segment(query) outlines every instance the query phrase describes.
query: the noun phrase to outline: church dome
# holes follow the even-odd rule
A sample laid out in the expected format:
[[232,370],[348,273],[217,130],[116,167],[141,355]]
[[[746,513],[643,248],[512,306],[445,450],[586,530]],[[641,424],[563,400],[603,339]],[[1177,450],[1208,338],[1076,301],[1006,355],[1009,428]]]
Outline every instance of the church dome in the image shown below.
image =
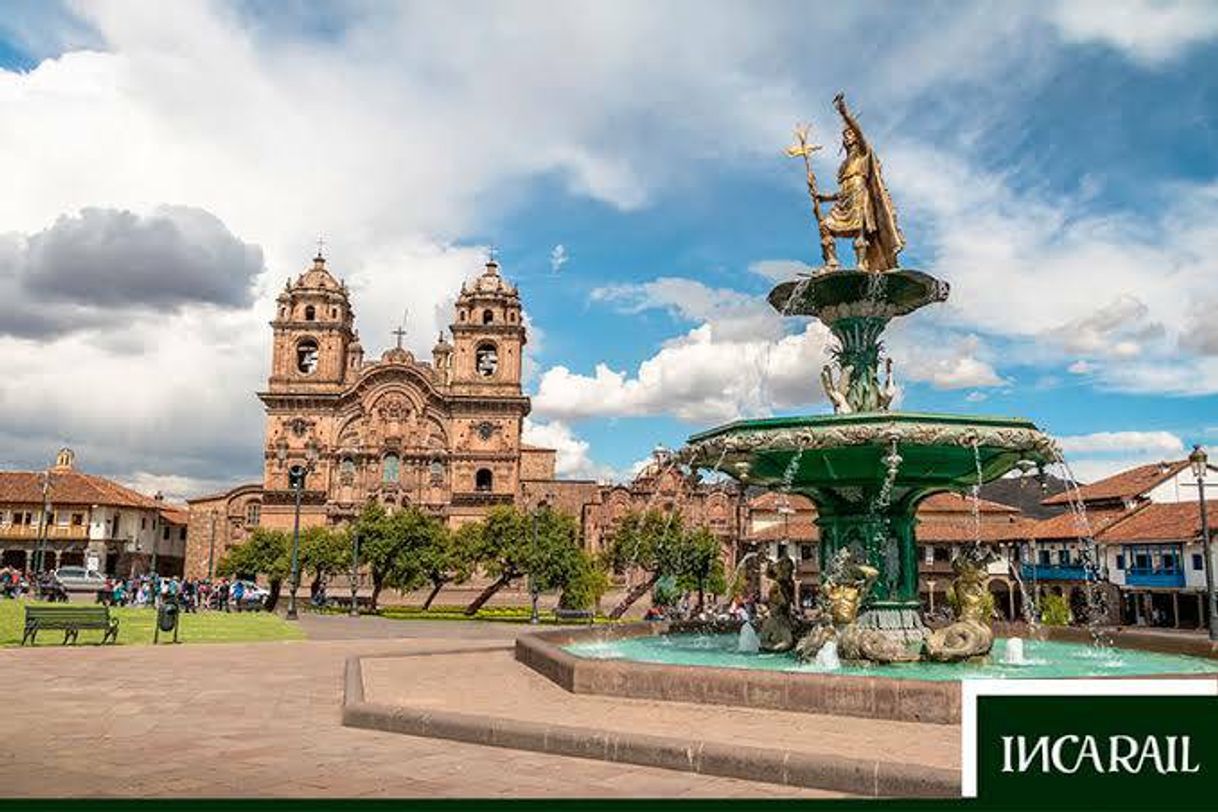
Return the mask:
[[506,282],[500,274],[498,262],[492,258],[486,263],[484,272],[475,280],[468,292],[481,295],[496,294],[514,297],[518,295],[516,288]]
[[319,254],[314,257],[312,267],[303,273],[298,279],[296,284],[296,288],[306,288],[339,291],[342,287],[325,267],[325,258]]

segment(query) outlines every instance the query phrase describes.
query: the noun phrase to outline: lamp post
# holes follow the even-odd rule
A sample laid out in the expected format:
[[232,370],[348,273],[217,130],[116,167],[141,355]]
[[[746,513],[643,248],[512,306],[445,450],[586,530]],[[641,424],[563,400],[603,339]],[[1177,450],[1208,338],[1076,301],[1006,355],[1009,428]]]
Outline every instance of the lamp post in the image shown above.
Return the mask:
[[[306,463],[291,466],[288,472],[289,485],[294,492],[294,521],[291,558],[290,586],[288,608],[285,616],[287,620],[297,620],[296,597],[300,578],[299,561],[300,514],[302,494],[307,476],[315,467],[318,457],[318,448],[315,440],[311,439],[305,444]],[[276,449],[281,465],[287,461],[287,449],[281,445]]]
[[214,563],[215,541],[216,521],[217,511],[213,508],[210,513],[210,537],[208,567],[208,581],[210,582],[214,577]]
[[532,563],[529,574],[529,586],[531,602],[530,624],[535,625],[539,624],[539,585],[535,575],[538,537],[538,513],[542,508],[549,509],[549,503],[553,498],[552,494],[547,493],[539,504],[534,508],[532,516]]
[[351,592],[351,599],[350,616],[357,617],[359,613],[357,603],[359,552],[360,539],[358,528],[352,529],[353,545],[352,549]]
[[42,497],[42,507],[35,547],[34,566],[35,593],[40,599],[42,595],[42,580],[41,576],[44,571],[47,535],[49,522],[48,517],[50,509],[50,491],[52,483],[52,475],[48,469],[40,474]]
[[1204,569],[1209,610],[1208,632],[1211,641],[1218,641],[1218,596],[1215,592],[1214,563],[1211,547],[1211,535],[1208,523],[1205,489],[1205,481],[1208,470],[1208,462],[1206,453],[1200,445],[1196,445],[1188,458],[1197,481],[1203,554],[1205,565]]

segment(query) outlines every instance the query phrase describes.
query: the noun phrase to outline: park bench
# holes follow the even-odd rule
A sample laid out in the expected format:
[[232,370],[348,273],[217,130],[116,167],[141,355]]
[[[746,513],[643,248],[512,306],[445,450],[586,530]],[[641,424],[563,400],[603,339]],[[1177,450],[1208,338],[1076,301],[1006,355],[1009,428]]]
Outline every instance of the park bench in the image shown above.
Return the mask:
[[571,609],[555,608],[554,611],[555,618],[560,621],[572,621],[577,620],[585,622],[589,625],[592,625],[594,621],[594,612],[587,610],[577,610]]
[[117,641],[119,620],[110,616],[109,607],[97,605],[68,605],[55,606],[31,605],[25,606],[25,627],[21,646],[28,641],[35,646],[37,633],[43,629],[64,630],[63,644],[67,645],[70,639],[75,644],[80,629],[100,629],[104,631],[102,643]]

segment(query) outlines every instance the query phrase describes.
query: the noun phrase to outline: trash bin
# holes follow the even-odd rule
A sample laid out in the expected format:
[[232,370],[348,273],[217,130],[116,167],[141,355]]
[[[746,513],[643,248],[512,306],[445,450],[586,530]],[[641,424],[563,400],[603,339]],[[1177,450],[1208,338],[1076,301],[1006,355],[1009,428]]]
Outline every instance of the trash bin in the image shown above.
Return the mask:
[[179,608],[175,602],[166,601],[159,607],[157,620],[159,628],[162,632],[169,632],[174,631],[177,624]]

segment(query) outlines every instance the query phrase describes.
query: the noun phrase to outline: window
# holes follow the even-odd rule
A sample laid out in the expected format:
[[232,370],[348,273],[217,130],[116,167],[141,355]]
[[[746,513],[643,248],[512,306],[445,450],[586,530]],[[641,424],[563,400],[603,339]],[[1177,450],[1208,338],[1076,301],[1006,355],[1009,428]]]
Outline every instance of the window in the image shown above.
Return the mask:
[[260,502],[255,501],[247,503],[245,521],[246,526],[257,526],[260,522]]
[[949,562],[949,548],[942,546],[934,546],[933,549],[934,562]]
[[1161,566],[1163,571],[1170,573],[1174,573],[1178,571],[1177,562],[1177,558],[1173,553],[1163,554]]
[[297,358],[297,367],[299,371],[305,374],[311,374],[316,370],[318,363],[318,342],[310,337],[299,341],[296,348]]
[[777,557],[781,558],[788,555],[788,545],[784,543],[777,544]]
[[497,349],[493,343],[483,343],[477,347],[475,355],[475,368],[478,374],[484,377],[490,377],[494,375],[497,369],[498,360],[497,355]]
[[306,321],[315,321],[315,307],[311,305],[305,307],[304,313],[304,317]]
[[1116,569],[1124,571],[1125,567],[1125,559],[1123,554],[1117,554],[1116,559]]
[[799,547],[799,556],[802,561],[811,561],[814,559],[815,555],[814,545],[810,544],[801,544]]
[[179,540],[185,541],[187,536],[187,528],[182,526],[179,530]]
[[475,490],[481,492],[488,492],[492,490],[493,484],[493,473],[488,469],[484,468],[477,471],[475,477]]
[[494,317],[493,311],[489,309],[483,310],[482,319],[482,324],[489,324],[493,323]]
[[84,513],[73,513],[71,517],[71,524],[74,526],[82,526],[84,523]]
[[459,321],[463,322],[466,321],[466,313],[464,310],[460,311],[459,312]]
[[1058,554],[1060,566],[1070,566],[1070,551],[1067,549],[1061,549]]
[[931,546],[926,546],[924,549],[924,563],[927,565],[931,565],[934,561],[934,548]]
[[1039,564],[1042,566],[1049,566],[1051,563],[1051,558],[1050,551],[1046,550],[1039,550]]
[[1192,554],[1192,569],[1195,571],[1199,571],[1203,569],[1203,558],[1202,554]]
[[399,477],[400,471],[399,459],[397,455],[393,454],[388,454],[383,458],[382,465],[382,481],[385,483],[396,483]]
[[147,518],[145,517],[141,517],[141,530],[143,530],[147,528]]
[[69,522],[69,516],[67,512],[61,511],[56,511],[54,514],[54,524],[61,526],[66,526]]
[[350,485],[354,484],[355,474],[355,464],[353,460],[346,458],[340,462],[340,483],[344,485]]
[[444,476],[444,466],[442,462],[438,461],[433,461],[430,465],[429,471],[431,483],[434,485],[439,485],[443,484]]
[[162,534],[162,540],[169,540],[170,529],[168,526],[164,526]]

